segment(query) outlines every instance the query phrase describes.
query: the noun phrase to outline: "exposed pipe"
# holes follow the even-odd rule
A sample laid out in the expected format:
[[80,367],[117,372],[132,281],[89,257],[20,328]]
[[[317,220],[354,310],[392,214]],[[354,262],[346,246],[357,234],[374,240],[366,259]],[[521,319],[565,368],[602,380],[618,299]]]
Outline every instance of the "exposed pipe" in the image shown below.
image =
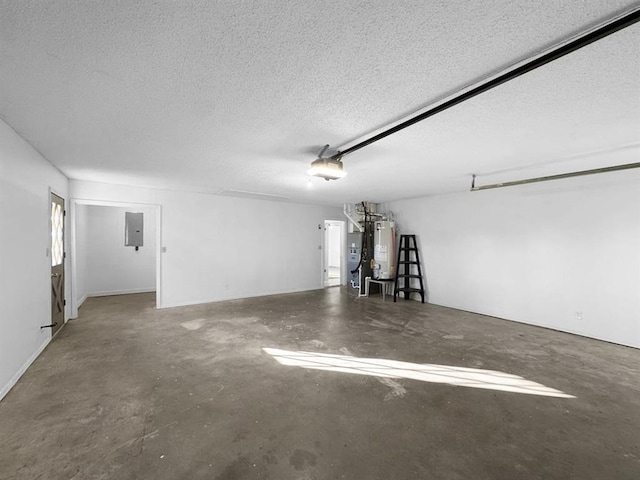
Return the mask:
[[640,168],[640,161],[639,163],[635,163],[606,167],[569,173],[547,176],[539,177],[515,181],[479,186],[475,186],[476,175],[472,175],[472,183],[470,191],[477,191],[498,188],[534,183],[547,181],[574,177],[595,174],[631,169],[636,168]]
[[[352,217],[351,212],[351,204],[345,204],[347,203],[343,204],[343,212],[345,216],[360,232],[364,232],[364,227],[356,220]],[[349,209],[346,208],[349,207]]]
[[633,11],[629,12],[566,43],[561,45],[510,70],[448,100],[381,132],[329,157],[330,159],[337,160],[364,147],[428,118],[520,76],[577,50],[640,21],[640,9],[636,7]]

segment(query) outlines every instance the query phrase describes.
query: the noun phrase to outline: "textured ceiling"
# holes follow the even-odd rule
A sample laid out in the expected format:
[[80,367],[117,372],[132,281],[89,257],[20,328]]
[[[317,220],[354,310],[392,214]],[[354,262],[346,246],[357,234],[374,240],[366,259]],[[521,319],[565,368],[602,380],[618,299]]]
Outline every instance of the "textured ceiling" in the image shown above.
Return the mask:
[[640,28],[637,24],[344,158],[348,176],[338,181],[309,180],[305,171],[325,143],[337,149],[497,72],[640,4],[628,1],[487,0],[483,1],[259,1],[85,1],[0,0],[0,116],[71,179],[233,194],[241,190],[279,196],[296,201],[339,204],[348,201],[380,201],[467,190],[474,172],[481,181],[508,180],[638,161],[640,149]]

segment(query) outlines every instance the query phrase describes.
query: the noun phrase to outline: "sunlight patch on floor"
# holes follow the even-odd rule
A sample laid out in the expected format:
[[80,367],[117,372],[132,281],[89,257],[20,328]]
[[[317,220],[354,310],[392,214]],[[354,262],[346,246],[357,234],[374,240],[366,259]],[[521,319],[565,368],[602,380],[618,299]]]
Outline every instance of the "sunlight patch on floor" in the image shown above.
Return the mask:
[[448,384],[465,387],[495,390],[526,394],[566,398],[575,398],[577,397],[532,381],[527,380],[520,376],[497,371],[453,366],[429,364],[418,364],[384,359],[362,358],[353,356],[301,351],[296,352],[270,348],[262,348],[265,352],[271,355],[282,365],[371,376],[377,377],[400,378],[436,383]]

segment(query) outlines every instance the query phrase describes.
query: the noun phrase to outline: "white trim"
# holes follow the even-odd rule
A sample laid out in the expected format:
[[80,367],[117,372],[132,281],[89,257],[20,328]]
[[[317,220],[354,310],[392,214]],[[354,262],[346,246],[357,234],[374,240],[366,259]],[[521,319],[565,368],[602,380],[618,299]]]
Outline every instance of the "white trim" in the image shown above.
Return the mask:
[[162,299],[162,254],[163,250],[162,237],[162,205],[156,205],[156,291],[156,308],[161,308],[163,304]]
[[145,293],[149,293],[156,292],[155,288],[150,289],[138,289],[122,290],[118,290],[98,292],[88,292],[84,297],[83,301],[90,297],[96,297],[118,295],[132,294]]
[[328,224],[328,220],[324,220],[322,226],[322,236],[321,253],[322,259],[321,263],[322,275],[322,286],[327,288],[328,284],[328,230],[327,226]]
[[[53,254],[51,250],[51,235],[52,231],[51,210],[52,194],[63,200],[63,262],[64,290],[63,301],[66,301],[68,296],[71,296],[72,279],[70,273],[72,273],[70,253],[71,247],[71,239],[69,236],[71,232],[70,212],[70,201],[66,195],[62,195],[57,189],[49,186],[48,191],[47,213],[48,219],[47,226],[48,230],[47,235],[48,241],[48,245],[47,249],[48,253],[47,259],[50,272],[51,268],[51,258]],[[70,318],[72,318],[71,313],[72,311],[70,303],[65,304],[63,314],[63,324],[67,323]],[[49,323],[53,323],[52,316]],[[66,255],[68,251],[70,255]]]
[[341,285],[346,287],[348,278],[347,259],[347,231],[348,229],[347,222],[343,221],[342,220],[340,234],[341,250]]
[[84,302],[85,302],[88,297],[88,296],[86,293],[78,302],[77,308],[80,308]]
[[321,283],[324,288],[330,288],[331,286],[327,284],[328,280],[328,261],[327,238],[327,224],[338,224],[340,228],[340,285],[344,286],[347,285],[348,272],[347,271],[347,224],[345,220],[337,219],[324,219],[323,226],[321,252],[321,272],[322,278]]
[[52,338],[49,336],[31,356],[27,360],[14,375],[9,381],[6,385],[4,385],[0,391],[0,400],[2,400],[16,384],[22,376],[42,352],[50,342]]
[[[542,323],[532,320],[520,320],[498,316],[492,313],[485,313],[440,303],[436,303],[426,302],[431,305],[479,315],[509,322],[511,322],[554,331],[567,334],[574,335],[589,339],[593,339],[609,343],[637,349],[640,349],[640,344],[638,345],[628,342],[615,341],[611,339],[574,329],[568,329],[562,326],[562,328]],[[411,300],[419,301],[421,300],[415,298]]]
[[69,247],[70,251],[70,271],[71,275],[70,302],[70,319],[74,319],[78,317],[78,308],[83,303],[86,298],[86,294],[79,303],[76,298],[77,292],[77,288],[76,284],[77,278],[76,243],[76,214],[77,204],[72,198],[69,203],[69,225],[70,243]]
[[257,293],[250,293],[245,295],[229,297],[216,297],[185,302],[171,303],[158,308],[172,308],[176,307],[196,305],[221,302],[225,301],[268,296],[315,291],[324,289],[324,287],[316,287],[314,288],[303,288],[284,291],[277,291]]

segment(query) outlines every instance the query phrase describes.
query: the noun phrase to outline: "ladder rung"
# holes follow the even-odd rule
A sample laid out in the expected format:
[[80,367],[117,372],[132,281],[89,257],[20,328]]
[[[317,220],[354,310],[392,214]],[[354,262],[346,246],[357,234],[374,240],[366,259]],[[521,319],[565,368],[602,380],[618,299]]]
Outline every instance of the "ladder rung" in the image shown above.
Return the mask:
[[400,250],[407,251],[417,251],[418,249],[414,247],[401,247]]
[[414,261],[400,261],[399,264],[412,264],[416,265],[420,262]]
[[398,274],[398,277],[401,278],[421,278],[421,276],[416,274]]
[[398,292],[417,293],[422,293],[423,290],[418,288],[399,288],[395,290]]

